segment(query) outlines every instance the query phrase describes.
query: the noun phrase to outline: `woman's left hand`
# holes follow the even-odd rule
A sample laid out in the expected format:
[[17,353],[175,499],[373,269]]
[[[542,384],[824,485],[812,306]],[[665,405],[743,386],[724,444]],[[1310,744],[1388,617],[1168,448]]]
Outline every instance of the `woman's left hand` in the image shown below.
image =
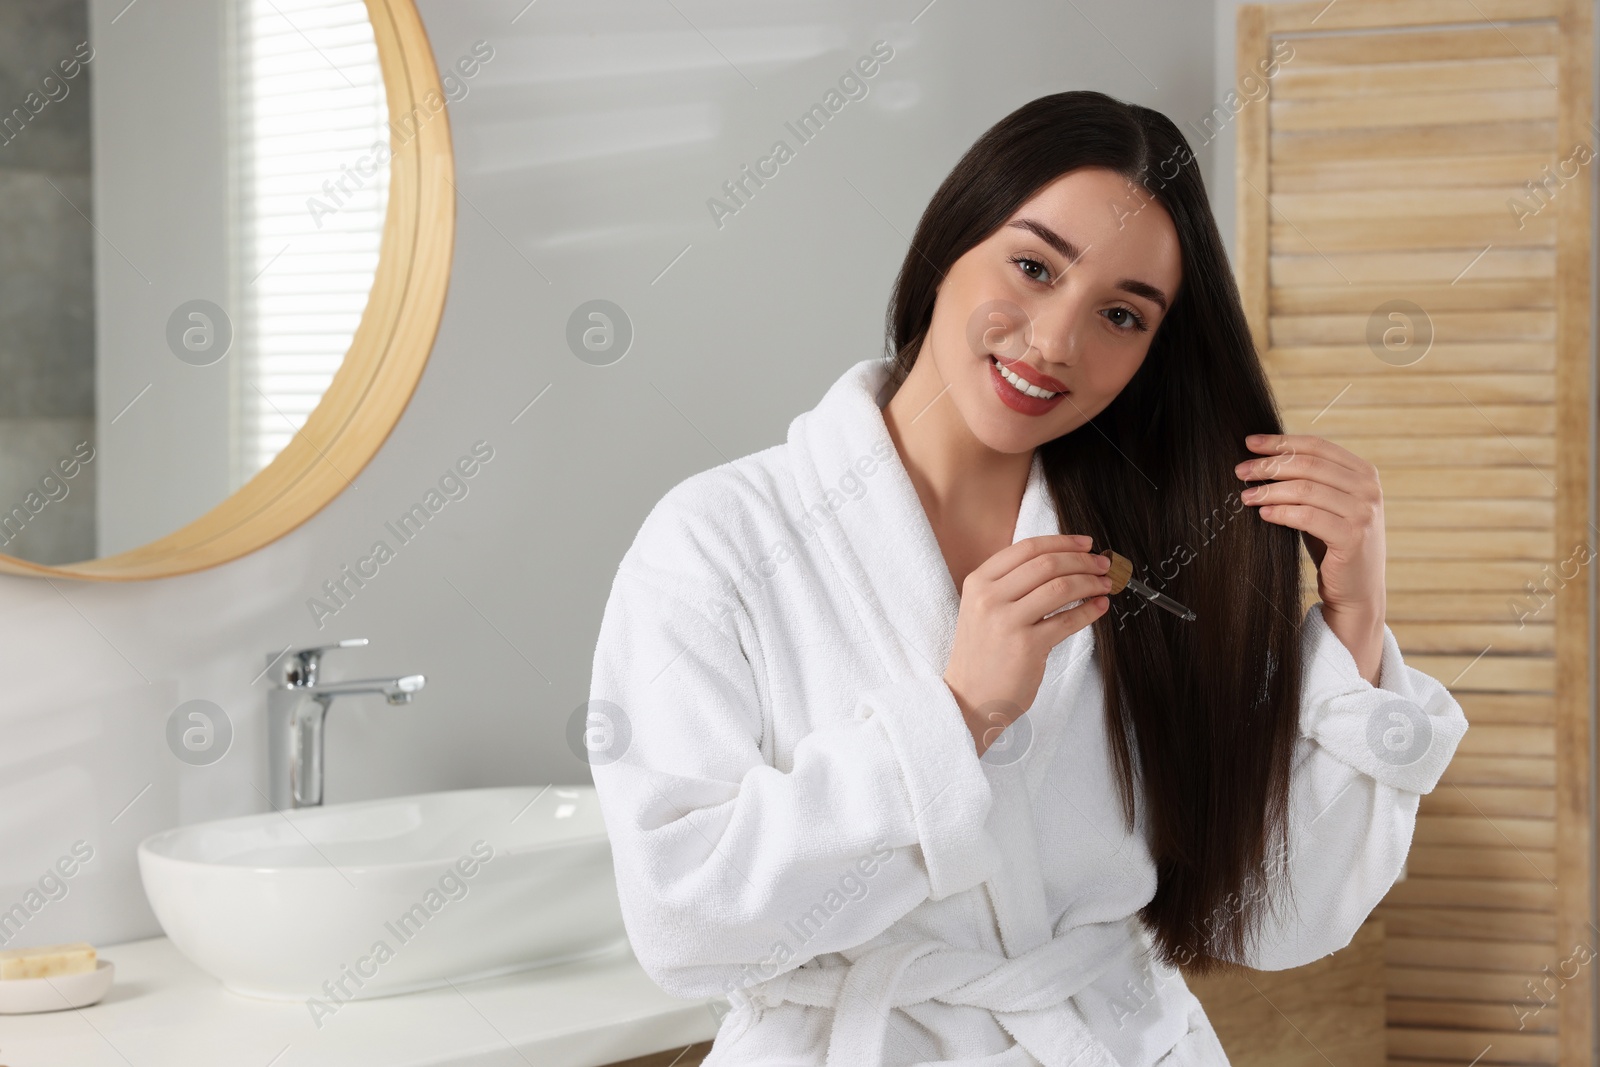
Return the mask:
[[1271,481],[1242,491],[1241,500],[1258,507],[1262,519],[1298,529],[1318,570],[1317,584],[1325,621],[1350,651],[1363,677],[1374,685],[1380,666],[1386,612],[1383,501],[1376,467],[1348,450],[1316,435],[1251,435],[1244,440],[1248,449],[1265,455],[1239,464],[1235,473],[1245,481]]

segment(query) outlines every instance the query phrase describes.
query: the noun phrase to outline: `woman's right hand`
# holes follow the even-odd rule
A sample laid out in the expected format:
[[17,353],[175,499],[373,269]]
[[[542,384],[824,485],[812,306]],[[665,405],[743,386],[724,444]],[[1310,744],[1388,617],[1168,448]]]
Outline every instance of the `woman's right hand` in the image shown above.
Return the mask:
[[[955,637],[944,679],[960,707],[980,757],[1000,734],[1034,702],[1043,677],[1047,656],[1058,643],[1100,617],[1109,607],[1109,558],[1091,552],[1092,540],[1089,536],[1057,534],[1024,538],[996,553],[969,574],[963,582]],[[1045,619],[1046,615],[1079,598],[1083,603]]]

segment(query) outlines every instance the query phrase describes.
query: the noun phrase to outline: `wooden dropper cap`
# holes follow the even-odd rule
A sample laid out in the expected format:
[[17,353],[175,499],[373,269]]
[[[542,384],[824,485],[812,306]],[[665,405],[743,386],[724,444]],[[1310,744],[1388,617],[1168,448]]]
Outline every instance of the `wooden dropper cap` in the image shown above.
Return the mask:
[[1097,554],[1111,558],[1111,565],[1107,573],[1112,582],[1110,593],[1114,594],[1122,592],[1132,575],[1133,567],[1131,560],[1108,549]]

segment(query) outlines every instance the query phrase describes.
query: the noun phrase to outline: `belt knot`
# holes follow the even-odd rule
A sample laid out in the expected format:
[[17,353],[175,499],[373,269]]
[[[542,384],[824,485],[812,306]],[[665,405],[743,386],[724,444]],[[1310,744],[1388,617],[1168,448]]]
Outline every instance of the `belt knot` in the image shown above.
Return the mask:
[[834,1010],[826,1067],[875,1067],[881,1063],[890,1009],[933,1000],[991,1010],[1002,1027],[1046,1067],[1119,1067],[1108,1048],[1094,1036],[1069,1000],[1143,945],[1129,919],[1084,924],[1061,930],[1052,939],[1015,958],[929,939],[902,941],[873,946],[846,965],[823,965],[814,961],[736,992],[740,998],[768,1008],[790,1001]]

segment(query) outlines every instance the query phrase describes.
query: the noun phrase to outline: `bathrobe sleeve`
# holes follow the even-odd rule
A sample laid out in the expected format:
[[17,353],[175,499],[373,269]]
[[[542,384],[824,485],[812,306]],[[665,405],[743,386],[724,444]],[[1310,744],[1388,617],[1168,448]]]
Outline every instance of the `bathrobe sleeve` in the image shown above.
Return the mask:
[[941,677],[930,674],[859,690],[852,707],[807,709],[822,724],[797,742],[788,772],[765,763],[759,742],[771,728],[745,646],[750,619],[733,597],[670,589],[650,570],[629,568],[624,560],[605,608],[594,660],[590,709],[609,706],[621,724],[610,749],[589,759],[612,849],[621,907],[630,941],[644,970],[666,992],[691,999],[723,994],[792,969],[817,955],[855,947],[880,933],[927,898],[940,899],[979,885],[998,869],[1002,856],[984,827],[993,796],[959,707]]
[[1377,687],[1363,679],[1352,655],[1324,620],[1320,601],[1308,610],[1302,635],[1305,658],[1303,697],[1291,782],[1290,828],[1286,867],[1290,893],[1283,893],[1284,865],[1256,883],[1262,894],[1272,896],[1272,909],[1262,911],[1259,935],[1243,963],[1259,970],[1280,970],[1304,965],[1346,946],[1398,878],[1410,846],[1421,794],[1434,790],[1468,726],[1461,707],[1439,680],[1405,664],[1393,631],[1386,625]]

